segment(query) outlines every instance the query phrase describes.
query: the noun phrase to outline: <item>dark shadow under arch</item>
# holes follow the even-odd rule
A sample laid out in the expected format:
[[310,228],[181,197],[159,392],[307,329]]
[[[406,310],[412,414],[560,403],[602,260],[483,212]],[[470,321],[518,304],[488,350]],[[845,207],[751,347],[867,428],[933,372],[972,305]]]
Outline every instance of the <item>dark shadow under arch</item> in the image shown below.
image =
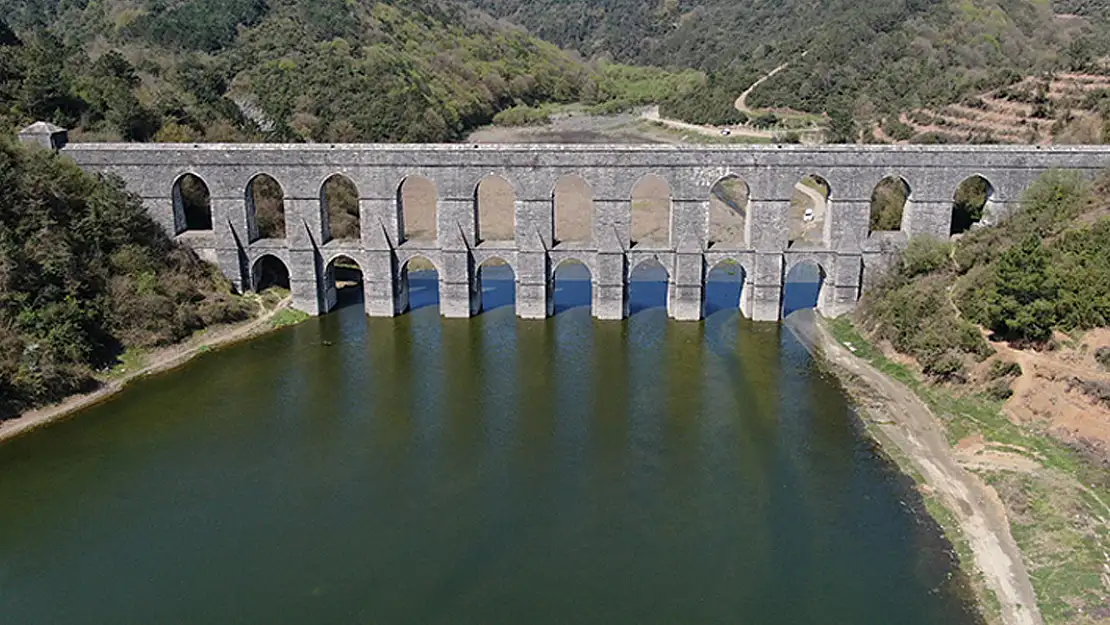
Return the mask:
[[251,272],[251,282],[254,292],[261,292],[269,288],[275,287],[289,290],[290,286],[290,274],[287,266],[279,257],[270,254],[266,254],[255,260]]
[[737,310],[741,307],[744,283],[746,278],[746,272],[742,265],[732,260],[723,260],[714,265],[706,275],[704,298],[704,313],[706,317],[719,313],[729,312]]
[[968,231],[983,218],[986,208],[994,194],[994,186],[984,177],[977,174],[964,179],[958,186],[954,194],[951,215],[950,235],[957,235]]
[[364,299],[363,283],[364,275],[361,267],[357,261],[347,255],[341,254],[330,260],[325,269],[326,288],[335,289],[336,299],[334,309],[362,303]]
[[415,311],[423,308],[438,307],[440,298],[439,291],[439,272],[435,265],[428,259],[422,256],[414,256],[403,264],[400,271],[401,288],[408,294],[408,304],[406,310]]
[[516,300],[516,286],[515,273],[511,265],[499,258],[489,258],[478,267],[477,283],[481,293],[481,311],[489,311],[508,306],[515,306]]
[[793,266],[785,276],[782,298],[782,314],[783,318],[798,310],[818,308],[822,297],[827,275],[826,271],[818,262],[808,259],[799,262]]
[[658,308],[666,309],[669,295],[669,273],[659,260],[655,258],[650,258],[639,263],[631,270],[628,280],[628,300],[629,314],[636,314],[643,311]]
[[198,175],[187,173],[178,178],[174,183],[172,190],[172,200],[178,233],[185,231],[211,231],[213,227],[210,192],[204,181]]
[[555,268],[553,274],[553,306],[555,314],[577,308],[591,309],[592,305],[592,274],[588,266],[576,259],[570,259],[560,262]]

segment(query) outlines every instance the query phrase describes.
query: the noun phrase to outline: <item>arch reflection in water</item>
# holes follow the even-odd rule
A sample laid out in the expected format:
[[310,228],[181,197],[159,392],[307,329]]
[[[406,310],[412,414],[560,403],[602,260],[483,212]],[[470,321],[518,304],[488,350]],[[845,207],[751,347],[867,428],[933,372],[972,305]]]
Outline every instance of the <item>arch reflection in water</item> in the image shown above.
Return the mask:
[[558,313],[577,308],[584,308],[588,313],[591,308],[592,302],[592,276],[590,270],[585,264],[573,259],[561,261],[553,273],[554,291],[554,313]]
[[734,312],[739,310],[741,303],[741,298],[746,274],[744,269],[739,263],[728,261],[722,261],[713,266],[706,276],[704,300],[704,313],[707,318],[716,313]]
[[512,266],[503,260],[495,257],[483,262],[478,269],[478,286],[481,291],[481,311],[488,311],[505,307],[514,307],[516,299],[515,294],[515,274]]
[[642,261],[633,268],[629,276],[628,285],[628,299],[629,313],[633,315],[651,309],[661,309],[666,310],[668,297],[669,277],[667,270],[655,257]]
[[[0,611],[10,622],[154,622],[171,625],[199,622],[347,622],[356,614],[374,622],[555,624],[565,622],[663,624],[691,622],[973,624],[948,581],[952,565],[930,559],[932,534],[900,503],[914,494],[891,479],[884,463],[855,432],[846,401],[803,352],[780,355],[777,326],[739,323],[732,351],[707,350],[708,332],[672,322],[597,323],[587,315],[564,314],[551,320],[522,322],[507,314],[446,321],[433,314],[369,320],[354,306],[202,359],[170,375],[145,380],[86,415],[0,447],[0,500],[5,504],[0,544],[0,571],[28,571],[34,574],[5,576]],[[129,563],[88,585],[106,561]]]
[[823,295],[826,273],[819,264],[811,260],[804,260],[791,268],[786,277],[783,290],[783,318],[798,310],[818,308]]
[[406,289],[408,296],[408,303],[407,310],[414,311],[424,308],[439,307],[439,272],[435,265],[429,260],[421,256],[417,256],[405,262],[401,271],[402,288]]

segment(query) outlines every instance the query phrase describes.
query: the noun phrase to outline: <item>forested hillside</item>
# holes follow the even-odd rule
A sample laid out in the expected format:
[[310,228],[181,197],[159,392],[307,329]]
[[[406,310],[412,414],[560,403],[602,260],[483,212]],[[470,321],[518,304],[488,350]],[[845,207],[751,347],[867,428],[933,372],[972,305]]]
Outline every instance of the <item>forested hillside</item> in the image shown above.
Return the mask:
[[604,76],[551,45],[460,5],[423,0],[269,0],[109,0],[91,3],[56,0],[0,0],[0,16],[11,27],[0,34],[0,111],[10,128],[37,118],[75,129],[78,139],[206,140],[422,141],[451,139],[512,105],[585,100],[593,103],[613,97],[599,81]]
[[842,112],[865,124],[886,114],[953,103],[964,95],[1001,86],[1042,70],[1081,70],[1108,50],[1110,12],[1101,0],[1064,0],[1056,10],[1070,14],[1058,18],[1049,4],[1032,0],[823,0],[819,2],[739,0],[612,0],[607,2],[547,0],[474,0],[478,5],[496,15],[516,20],[549,41],[592,55],[607,54],[620,61],[697,68],[710,72],[710,87],[679,96],[685,109],[727,112],[729,103],[760,74],[786,62],[789,67],[753,92],[747,103],[755,107],[785,107],[813,113]]
[[0,140],[0,248],[0,421],[26,408],[51,402],[94,385],[94,371],[111,364],[126,347],[143,348],[173,343],[210,324],[246,319],[255,306],[231,294],[230,284],[212,266],[200,261],[192,251],[172,241],[148,215],[138,199],[124,190],[118,180],[101,179],[85,173],[71,163],[42,149],[24,149],[6,138]]
[[900,262],[885,279],[864,295],[858,315],[866,328],[898,350],[914,357],[926,373],[943,379],[964,377],[972,364],[993,352],[977,328],[984,327],[996,338],[1022,345],[1049,346],[1055,331],[1074,332],[1110,326],[1110,174],[1105,174],[1092,185],[1073,173],[1056,172],[1046,175],[1024,195],[1022,210],[998,226],[971,231],[953,243],[926,238],[912,239]]

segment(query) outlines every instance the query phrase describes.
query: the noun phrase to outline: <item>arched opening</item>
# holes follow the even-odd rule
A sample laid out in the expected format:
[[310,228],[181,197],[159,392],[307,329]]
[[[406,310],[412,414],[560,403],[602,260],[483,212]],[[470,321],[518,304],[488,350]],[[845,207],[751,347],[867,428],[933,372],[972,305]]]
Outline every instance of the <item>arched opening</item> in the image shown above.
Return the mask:
[[267,254],[262,256],[255,261],[251,273],[252,284],[254,292],[262,292],[271,288],[278,288],[288,290],[290,286],[290,276],[289,271],[285,263],[275,256]]
[[656,174],[648,174],[639,180],[632,189],[631,198],[631,241],[633,245],[670,245],[671,193],[669,185],[666,180]]
[[511,241],[515,239],[515,192],[511,184],[503,178],[491,174],[481,180],[475,190],[475,213],[477,238],[478,242],[487,241]]
[[437,237],[437,192],[435,184],[430,180],[421,176],[415,175],[406,177],[398,188],[397,194],[398,210],[401,217],[400,232],[400,241],[434,241]]
[[575,175],[559,177],[552,194],[554,221],[553,225],[555,242],[588,242],[593,240],[593,222],[594,214],[592,189],[584,179]]
[[790,246],[803,245],[823,245],[828,202],[831,194],[831,188],[827,181],[819,176],[809,175],[800,180],[796,185],[791,199],[788,216],[788,242]]
[[413,311],[439,305],[439,277],[437,267],[428,259],[421,256],[416,256],[405,262],[401,269],[401,285],[408,298],[408,310]]
[[746,225],[750,207],[750,188],[744,180],[734,175],[728,175],[717,181],[713,186],[710,193],[709,216],[710,216],[708,238],[710,248],[715,245],[732,246],[741,246],[747,242]]
[[973,175],[965,180],[957,187],[952,208],[950,235],[961,234],[970,230],[974,225],[982,220],[986,208],[994,193],[994,189],[988,180],[979,175]]
[[810,260],[804,260],[792,267],[786,277],[783,292],[783,318],[798,310],[818,308],[825,282],[826,272],[817,262]]
[[358,190],[351,180],[339,174],[331,175],[323,184],[320,193],[320,200],[323,206],[323,212],[327,216],[330,239],[344,239],[359,240],[361,236],[359,201]]
[[250,222],[251,241],[258,239],[285,239],[286,233],[284,202],[284,194],[282,188],[276,180],[267,174],[260,174],[253,177],[248,184],[245,196]]
[[328,293],[329,309],[340,307],[362,302],[364,298],[363,283],[363,273],[357,261],[345,255],[339,255],[330,261],[325,270],[325,282]]
[[555,314],[575,308],[590,308],[592,303],[592,276],[588,266],[577,260],[569,259],[563,261],[556,266],[553,276],[554,287],[553,300]]
[[744,268],[734,260],[726,259],[714,265],[706,276],[704,302],[704,313],[707,317],[719,312],[724,313],[738,310],[741,306],[741,298],[746,275]]
[[899,176],[888,176],[879,181],[873,190],[871,198],[870,219],[870,231],[900,231],[902,226],[904,210],[910,196],[911,191],[907,182]]
[[172,191],[172,198],[175,216],[177,217],[178,231],[212,231],[213,223],[210,194],[207,185],[197,176],[187,172],[175,181]]
[[514,306],[516,293],[515,274],[511,265],[499,258],[489,258],[478,267],[478,284],[481,291],[481,311],[488,311],[508,306]]
[[669,281],[669,275],[665,267],[654,257],[641,262],[634,267],[629,276],[628,289],[629,314],[636,314],[646,310],[658,308],[666,309],[667,305]]

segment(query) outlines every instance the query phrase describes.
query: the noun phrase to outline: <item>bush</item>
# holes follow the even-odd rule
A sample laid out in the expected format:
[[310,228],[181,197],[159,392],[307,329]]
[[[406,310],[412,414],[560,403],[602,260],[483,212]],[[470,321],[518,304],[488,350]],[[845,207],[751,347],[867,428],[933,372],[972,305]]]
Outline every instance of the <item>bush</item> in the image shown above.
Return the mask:
[[894,117],[885,119],[882,125],[883,132],[892,139],[896,141],[908,141],[914,136],[915,132],[914,128]]
[[990,378],[995,379],[1013,377],[1019,377],[1022,373],[1022,368],[1019,363],[1011,361],[997,360],[992,362],[989,372]]
[[1095,359],[1104,369],[1110,370],[1110,347],[1102,347],[1095,351]]
[[918,236],[912,238],[902,253],[900,264],[901,274],[906,278],[912,278],[917,276],[931,273],[948,265],[951,252],[951,244],[929,236]]
[[992,284],[984,294],[987,299],[986,310],[988,327],[999,336],[1012,340],[1042,342],[1050,338],[1056,322],[1056,299],[1059,291],[1058,283],[1050,266],[1049,254],[1038,238],[1029,236],[1019,245],[1011,248],[1004,252],[995,266]]
[[514,127],[517,126],[544,125],[550,122],[550,118],[546,110],[539,108],[535,108],[525,105],[519,105],[504,110],[493,116],[493,123],[497,125]]
[[1009,378],[999,378],[991,381],[987,386],[985,390],[986,395],[995,400],[999,401],[1003,401],[1010,398],[1013,394],[1011,386],[1011,382]]

